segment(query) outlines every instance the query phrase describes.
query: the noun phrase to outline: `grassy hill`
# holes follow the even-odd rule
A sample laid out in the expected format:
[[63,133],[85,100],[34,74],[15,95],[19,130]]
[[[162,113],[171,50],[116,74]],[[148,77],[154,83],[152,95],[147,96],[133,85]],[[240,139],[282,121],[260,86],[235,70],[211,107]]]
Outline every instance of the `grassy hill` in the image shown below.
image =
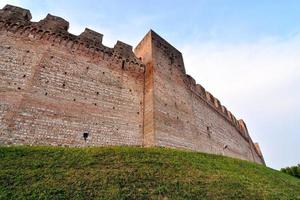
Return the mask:
[[152,148],[146,149],[142,148],[122,147],[98,148],[69,148],[47,147],[0,147],[0,199],[106,199],[215,199],[300,199],[300,180],[288,175],[257,164],[221,156],[159,148]]

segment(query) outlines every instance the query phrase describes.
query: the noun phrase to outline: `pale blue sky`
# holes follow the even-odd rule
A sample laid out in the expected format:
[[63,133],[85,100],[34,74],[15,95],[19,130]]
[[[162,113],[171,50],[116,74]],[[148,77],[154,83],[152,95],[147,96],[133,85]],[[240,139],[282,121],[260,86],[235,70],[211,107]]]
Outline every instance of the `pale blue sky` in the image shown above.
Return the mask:
[[183,54],[187,72],[212,93],[239,118],[243,118],[246,122],[253,140],[259,142],[268,166],[278,169],[283,167],[300,163],[300,37],[300,1],[294,0],[253,0],[249,1],[237,0],[136,0],[106,0],[63,0],[0,0],[0,8],[7,4],[17,5],[31,10],[34,22],[40,20],[48,13],[62,17],[70,22],[70,33],[79,34],[87,27],[104,34],[104,44],[112,47],[117,39],[135,46],[150,29],[154,30],[180,50]]

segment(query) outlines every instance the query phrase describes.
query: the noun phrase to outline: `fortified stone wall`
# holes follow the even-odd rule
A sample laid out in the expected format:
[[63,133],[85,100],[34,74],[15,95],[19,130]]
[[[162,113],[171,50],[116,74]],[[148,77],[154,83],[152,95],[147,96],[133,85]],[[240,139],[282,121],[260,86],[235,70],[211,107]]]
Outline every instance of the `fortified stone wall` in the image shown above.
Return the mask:
[[[138,57],[141,57],[146,66],[146,79],[150,84],[145,83],[145,105],[151,105],[151,109],[148,110],[144,120],[146,129],[143,132],[148,134],[145,140],[145,144],[159,146],[164,146],[189,149],[199,151],[230,156],[242,159],[252,160],[256,162],[263,163],[262,155],[254,146],[248,133],[245,123],[241,120],[237,120],[225,107],[221,105],[220,101],[214,97],[200,85],[195,83],[195,80],[190,76],[186,74],[181,53],[154,32],[150,31],[136,48],[135,52]],[[151,132],[147,126],[153,127]]]
[[68,33],[69,23],[64,19],[48,14],[46,18],[38,22],[31,22],[31,13],[27,10],[9,5],[0,10],[0,144],[8,145],[13,144],[36,144],[74,146],[132,145],[145,146],[161,146],[181,148],[224,155],[252,161],[259,163],[264,163],[263,157],[258,146],[253,144],[243,120],[237,120],[225,107],[190,76],[186,74],[181,53],[151,30],[136,48],[134,54],[131,46],[119,41],[111,49],[101,44],[103,35],[88,29],[78,36]]
[[[30,22],[29,11],[8,6],[1,11],[0,26],[0,116],[1,123],[0,144],[43,144],[76,146],[89,145],[141,145],[143,136],[143,99],[144,77],[144,66],[133,54],[132,47],[118,41],[114,48],[109,48],[102,45],[102,35],[91,30],[87,29],[79,36],[75,36],[67,32],[68,22],[58,17],[49,15],[38,23]],[[85,142],[84,133],[88,136]]]

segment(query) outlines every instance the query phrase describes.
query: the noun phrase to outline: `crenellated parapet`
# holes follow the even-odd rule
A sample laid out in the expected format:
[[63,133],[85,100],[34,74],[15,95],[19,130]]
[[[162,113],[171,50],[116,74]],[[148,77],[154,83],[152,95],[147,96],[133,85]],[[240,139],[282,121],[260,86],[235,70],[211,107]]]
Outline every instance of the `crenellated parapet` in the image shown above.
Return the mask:
[[114,48],[110,48],[103,45],[102,42],[103,35],[87,28],[78,36],[72,34],[68,32],[69,22],[62,18],[49,14],[43,19],[38,22],[31,22],[31,14],[29,10],[10,5],[6,5],[3,9],[0,9],[0,31],[6,31],[21,37],[27,37],[34,39],[50,42],[52,46],[61,46],[67,48],[72,52],[87,56],[95,60],[105,60],[119,65],[122,69],[139,72],[144,72],[144,65],[134,54],[131,46],[119,41],[115,44]]
[[29,10],[14,6],[8,5],[7,5],[2,9],[0,9],[0,21],[5,21],[17,23],[23,24],[30,23],[30,21],[32,18],[31,14]]
[[[253,143],[249,135],[247,127],[245,123],[242,119],[237,120],[235,116],[224,106],[222,105],[220,101],[209,92],[205,90],[205,88],[199,84],[196,84],[196,82],[192,76],[186,74],[186,75],[185,83],[186,83],[188,88],[196,95],[203,100],[214,110],[226,119],[231,125],[235,127],[242,137],[250,143]],[[263,159],[262,153],[260,151],[257,147],[257,145],[253,145],[257,148],[253,148],[259,156]]]
[[[83,128],[96,128],[90,131],[95,135],[87,141],[93,141],[96,146],[110,143],[115,145],[119,144],[149,146],[160,146],[184,148],[211,153],[216,153],[263,163],[263,156],[258,146],[253,143],[245,123],[242,119],[238,119],[215,97],[202,86],[196,83],[195,79],[186,73],[182,55],[183,54],[152,30],[148,33],[135,49],[134,54],[132,46],[118,40],[112,49],[102,44],[103,34],[97,32],[87,28],[79,35],[75,35],[68,32],[69,22],[60,17],[49,14],[43,19],[37,22],[31,22],[31,11],[7,4],[0,12],[0,40],[7,44],[1,46],[11,46],[16,48],[0,48],[4,53],[3,65],[8,73],[3,76],[9,89],[13,89],[15,96],[26,94],[29,98],[34,91],[34,99],[38,99],[43,105],[50,102],[56,106],[53,110],[59,113],[55,116],[58,120],[64,118],[64,112],[81,113],[66,123],[69,128],[70,135],[66,136],[76,140],[73,145],[81,144],[86,145],[78,136],[78,125],[83,126],[87,125],[78,121],[89,121],[84,118],[89,118],[96,122]],[[63,143],[52,128],[57,129],[58,125],[49,125],[49,135],[55,133],[52,139],[58,144],[69,144],[70,140]],[[40,128],[40,133],[45,133],[44,125],[32,119]],[[53,145],[43,135],[39,142]],[[63,99],[67,106],[60,107],[59,98]],[[66,127],[61,127],[62,133],[66,132]],[[72,73],[67,72],[66,68],[72,68]],[[12,63],[9,59],[17,59],[16,63]],[[18,129],[19,133],[22,137],[22,130]],[[25,129],[31,126],[26,124]],[[32,60],[26,59],[32,56]],[[18,75],[22,70],[22,76]],[[117,134],[106,134],[109,132]],[[30,139],[26,142],[32,143]],[[35,89],[25,89],[26,87]],[[82,130],[85,135],[86,130]]]
[[222,105],[220,101],[209,92],[205,90],[205,88],[199,84],[196,84],[196,82],[190,75],[186,75],[186,81],[187,85],[191,91],[203,100],[212,108],[218,113],[224,117],[227,120],[237,129],[246,140],[249,140],[249,136],[248,131],[246,127],[246,125],[242,119],[238,120],[236,118],[230,111],[228,111],[226,107]]

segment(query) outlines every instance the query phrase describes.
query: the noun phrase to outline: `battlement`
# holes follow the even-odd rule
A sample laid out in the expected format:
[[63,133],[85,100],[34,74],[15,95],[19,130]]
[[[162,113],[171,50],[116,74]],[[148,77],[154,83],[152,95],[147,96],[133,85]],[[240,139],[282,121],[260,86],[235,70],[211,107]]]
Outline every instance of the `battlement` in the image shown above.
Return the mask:
[[53,43],[53,45],[60,45],[72,49],[72,51],[89,56],[93,58],[102,58],[112,60],[120,65],[123,69],[132,70],[140,72],[144,71],[144,65],[134,54],[132,50],[132,46],[120,41],[117,41],[116,45],[112,48],[107,47],[102,44],[103,34],[97,32],[87,28],[78,36],[72,34],[68,32],[69,26],[69,22],[60,17],[49,14],[43,19],[38,22],[31,22],[31,14],[29,10],[10,5],[6,5],[3,9],[0,9],[0,30],[5,30],[14,34],[17,36],[25,37],[29,37],[33,39],[44,40]]
[[248,140],[249,135],[247,130],[246,125],[242,119],[237,120],[235,116],[229,111],[228,111],[226,107],[222,105],[220,101],[209,92],[205,90],[205,88],[199,84],[196,84],[196,82],[193,77],[189,76],[191,75],[186,75],[186,83],[189,89],[208,104],[208,105],[221,115],[233,125],[241,134],[244,138]]
[[79,36],[80,40],[86,43],[89,43],[95,46],[101,46],[102,44],[103,34],[96,32],[90,29],[86,28],[83,33],[82,32]]
[[0,20],[10,21],[13,22],[17,23],[20,22],[25,23],[31,20],[32,18],[31,14],[29,10],[14,6],[10,5],[6,5],[3,9],[0,9]]
[[41,20],[37,23],[36,22],[36,27],[42,30],[51,31],[51,32],[60,33],[64,33],[68,31],[69,27],[69,22],[60,17],[51,15],[52,14],[48,14],[45,19]]
[[[186,73],[182,53],[151,29],[133,51],[133,47],[121,41],[117,41],[113,48],[107,47],[102,44],[103,34],[87,28],[79,35],[74,35],[68,32],[69,22],[63,18],[49,14],[43,19],[37,22],[31,22],[31,11],[7,4],[0,12],[0,52],[0,67],[3,73],[0,79],[3,84],[3,91],[10,91],[2,94],[0,104],[5,110],[6,114],[0,121],[5,126],[4,133],[0,132],[0,144],[42,144],[75,146],[100,145],[125,145],[162,146],[182,148],[211,153],[216,153],[253,161],[260,163],[264,163],[262,154],[258,146],[253,143],[245,123],[242,119],[237,119],[222,103],[202,86],[196,83],[195,79]],[[83,131],[84,140],[80,137]]]

